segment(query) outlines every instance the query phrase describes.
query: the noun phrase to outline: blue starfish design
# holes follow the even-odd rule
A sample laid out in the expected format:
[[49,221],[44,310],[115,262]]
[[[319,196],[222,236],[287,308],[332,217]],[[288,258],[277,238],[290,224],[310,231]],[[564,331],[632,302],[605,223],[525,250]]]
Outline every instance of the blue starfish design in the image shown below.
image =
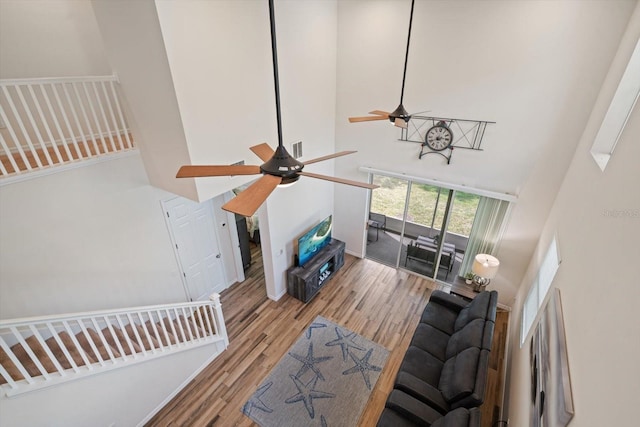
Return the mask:
[[327,325],[322,323],[315,323],[315,322],[311,324],[306,331],[306,335],[307,339],[311,339],[311,337],[313,329],[319,328],[323,328],[327,327]]
[[298,390],[297,394],[285,400],[285,403],[289,404],[303,401],[306,408],[311,419],[313,419],[315,414],[313,406],[313,399],[326,398],[334,398],[336,394],[314,390],[319,377],[314,377],[308,384],[304,384],[296,377],[290,374],[290,377]]
[[371,390],[371,385],[369,375],[369,371],[380,372],[383,368],[369,364],[369,359],[374,349],[372,347],[361,360],[359,359],[350,352],[350,355],[356,365],[353,367],[344,371],[342,374],[345,375],[351,374],[357,372],[361,373],[368,389]]
[[303,364],[302,366],[296,375],[299,378],[310,369],[314,372],[316,376],[324,381],[325,379],[321,373],[315,365],[315,364],[329,360],[333,358],[332,356],[326,356],[322,357],[314,358],[313,353],[313,344],[312,341],[309,345],[308,352],[306,356],[302,356],[289,352],[288,354]]
[[346,362],[349,352],[349,348],[352,348],[364,351],[366,349],[359,346],[352,341],[358,335],[354,332],[351,332],[345,335],[340,331],[338,327],[335,327],[335,331],[338,337],[338,338],[325,344],[327,346],[334,346],[338,345],[341,346],[343,358]]
[[270,408],[260,399],[265,392],[273,385],[273,381],[271,381],[258,388],[256,392],[252,396],[245,404],[242,409],[242,411],[245,415],[249,416],[252,409],[255,408],[267,413],[271,413],[274,411]]

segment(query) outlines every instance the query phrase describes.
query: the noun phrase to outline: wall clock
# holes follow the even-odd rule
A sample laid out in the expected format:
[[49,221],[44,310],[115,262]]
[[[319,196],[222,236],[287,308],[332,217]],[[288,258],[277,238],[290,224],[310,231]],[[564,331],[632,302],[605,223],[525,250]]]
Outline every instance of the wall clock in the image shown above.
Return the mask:
[[441,151],[446,149],[452,144],[453,140],[453,133],[444,121],[439,121],[436,125],[432,126],[425,134],[425,143],[431,150],[436,151]]

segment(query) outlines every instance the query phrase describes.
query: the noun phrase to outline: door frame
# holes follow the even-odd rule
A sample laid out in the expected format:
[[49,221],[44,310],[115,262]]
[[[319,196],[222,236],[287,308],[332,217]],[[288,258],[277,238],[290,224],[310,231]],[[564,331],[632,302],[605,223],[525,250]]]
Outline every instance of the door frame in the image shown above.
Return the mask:
[[[167,206],[169,202],[179,198],[183,198],[194,203],[209,203],[211,206],[212,220],[214,225],[213,229],[218,249],[222,255],[219,235],[218,237],[218,232],[215,226],[216,222],[214,211],[213,213],[215,207],[212,200],[208,200],[203,202],[195,202],[180,196],[173,195],[161,200],[160,201],[162,212],[170,239],[174,255],[179,272],[181,281],[185,295],[186,301],[192,301],[192,297],[190,294],[186,278],[186,273],[183,267],[177,247],[175,236],[168,215],[168,210]],[[222,265],[222,273],[224,284],[228,286],[225,268]]]

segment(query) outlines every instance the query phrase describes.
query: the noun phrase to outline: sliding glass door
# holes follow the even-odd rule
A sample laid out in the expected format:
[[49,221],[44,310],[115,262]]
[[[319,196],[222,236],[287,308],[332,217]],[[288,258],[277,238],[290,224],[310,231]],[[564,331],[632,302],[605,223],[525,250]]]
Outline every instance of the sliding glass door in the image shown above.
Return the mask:
[[[494,225],[502,223],[508,203],[474,194],[400,178],[374,174],[373,182],[381,186],[372,192],[366,256],[377,261],[451,284],[459,282],[470,269],[473,258],[479,249],[489,254],[493,250],[501,228]],[[385,223],[383,228],[371,227],[372,223]],[[493,246],[485,244],[489,240],[493,242]]]

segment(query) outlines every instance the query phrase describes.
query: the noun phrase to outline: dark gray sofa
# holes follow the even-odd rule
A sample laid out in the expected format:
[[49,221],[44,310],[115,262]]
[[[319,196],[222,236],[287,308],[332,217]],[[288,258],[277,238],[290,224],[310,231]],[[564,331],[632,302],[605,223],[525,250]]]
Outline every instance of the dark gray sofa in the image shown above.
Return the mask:
[[457,408],[471,410],[483,403],[488,371],[489,357],[495,324],[498,296],[496,291],[481,292],[471,301],[440,291],[434,291],[422,315],[399,369],[393,389],[386,403],[386,408],[379,420],[378,427],[399,425],[398,417],[406,420],[410,425],[467,427],[479,425],[479,413],[474,409],[471,414]]

